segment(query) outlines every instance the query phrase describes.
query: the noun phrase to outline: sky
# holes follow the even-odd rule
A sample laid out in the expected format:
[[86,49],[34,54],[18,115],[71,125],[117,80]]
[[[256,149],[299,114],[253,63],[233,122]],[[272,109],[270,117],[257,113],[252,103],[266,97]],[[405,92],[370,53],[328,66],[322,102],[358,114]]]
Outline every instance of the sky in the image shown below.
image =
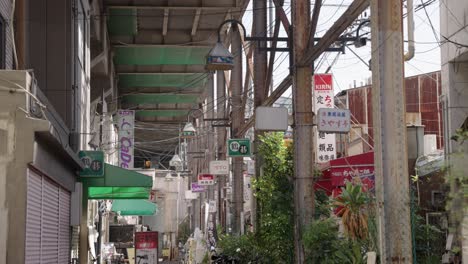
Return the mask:
[[[435,35],[439,35],[439,27],[440,22],[439,15],[439,0],[433,2],[424,9],[415,12],[414,16],[415,32],[415,55],[413,59],[405,63],[405,76],[412,76],[440,70],[440,49]],[[333,64],[330,72],[334,77],[334,90],[335,94],[343,90],[349,89],[356,81],[356,86],[358,87],[367,82],[371,75],[368,67],[355,54],[346,48],[345,54],[339,54],[339,57],[335,60],[338,54],[337,52],[328,52],[315,61],[316,73],[324,73],[329,66]],[[354,1],[350,0],[324,0],[318,23],[316,37],[320,37],[326,32],[348,7]],[[274,71],[274,87],[288,75],[289,69],[289,60],[286,53],[278,55],[277,52]],[[357,48],[353,46],[349,46],[362,60],[368,63],[371,57],[370,39],[365,47]],[[243,19],[243,21],[249,36],[251,31],[252,17],[252,6],[249,5]],[[290,17],[290,0],[286,0],[284,8],[286,13]],[[404,39],[407,40],[406,23],[406,19],[404,19]],[[414,0],[415,7],[423,2],[429,2],[426,0]],[[281,26],[280,37],[287,36]],[[288,90],[283,96],[289,97],[292,91]],[[362,31],[366,32],[370,31],[369,26]],[[274,21],[272,23],[268,22],[267,25],[273,27]],[[369,16],[370,14],[369,8],[365,13]],[[408,48],[405,42],[405,53]],[[402,13],[406,13],[405,7]],[[434,29],[432,31],[431,22]]]

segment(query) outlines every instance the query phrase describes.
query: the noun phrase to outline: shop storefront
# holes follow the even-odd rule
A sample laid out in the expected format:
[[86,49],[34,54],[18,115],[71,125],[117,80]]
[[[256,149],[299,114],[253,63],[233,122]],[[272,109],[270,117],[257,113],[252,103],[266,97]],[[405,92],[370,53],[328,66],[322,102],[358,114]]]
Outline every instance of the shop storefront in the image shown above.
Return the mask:
[[368,152],[362,154],[341,158],[329,161],[320,165],[320,169],[323,175],[315,182],[314,187],[316,190],[320,189],[326,191],[327,194],[335,196],[340,193],[341,189],[347,181],[360,181],[365,186],[367,190],[372,191],[375,185],[374,166],[374,152]]

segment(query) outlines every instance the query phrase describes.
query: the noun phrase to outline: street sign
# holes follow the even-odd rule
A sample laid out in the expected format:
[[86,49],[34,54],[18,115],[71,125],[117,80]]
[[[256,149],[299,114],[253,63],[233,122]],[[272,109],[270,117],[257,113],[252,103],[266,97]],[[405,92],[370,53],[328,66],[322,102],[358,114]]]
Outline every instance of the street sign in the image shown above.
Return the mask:
[[197,183],[193,182],[195,183],[191,183],[191,190],[193,193],[197,193],[204,192],[206,191],[205,186],[206,185],[201,185]]
[[83,177],[100,177],[104,176],[104,153],[101,151],[80,151],[79,153],[79,157],[83,163],[84,163],[85,167],[84,169],[80,171],[80,176]]
[[228,148],[228,156],[233,157],[247,157],[251,156],[251,144],[249,139],[229,139],[227,144]]
[[135,253],[136,263],[141,263],[156,264],[158,261],[158,232],[152,231],[148,232],[135,232]]
[[211,161],[209,166],[209,170],[211,174],[218,175],[228,175],[229,173],[229,162],[226,160],[219,160],[215,161]]
[[212,174],[198,174],[198,184],[201,185],[213,185],[214,183],[214,175]]
[[317,123],[318,131],[321,132],[348,133],[350,130],[350,110],[346,109],[322,108],[318,109],[318,125]]
[[255,175],[255,160],[251,160],[247,161],[247,173],[250,175]]
[[288,109],[284,107],[257,107],[255,111],[256,112],[255,119],[255,130],[272,131],[286,131],[288,128]]

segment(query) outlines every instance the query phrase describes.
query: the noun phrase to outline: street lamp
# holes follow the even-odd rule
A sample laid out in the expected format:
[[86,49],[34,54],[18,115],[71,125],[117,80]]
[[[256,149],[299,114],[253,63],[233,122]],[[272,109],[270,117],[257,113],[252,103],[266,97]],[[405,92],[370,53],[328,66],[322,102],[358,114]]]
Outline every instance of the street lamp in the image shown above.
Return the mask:
[[233,19],[229,19],[231,20],[226,20],[219,26],[218,31],[218,40],[213,49],[211,49],[206,58],[206,69],[214,71],[219,70],[231,70],[234,66],[233,56],[226,47],[225,48],[221,41],[220,32],[223,26],[227,23],[232,23],[233,27],[239,25],[243,28],[244,32],[244,38],[245,36],[245,28],[242,23]]
[[202,110],[198,109],[194,109],[190,110],[187,116],[187,122],[184,127],[180,135],[180,138],[183,139],[194,138],[196,134],[196,130],[190,119],[191,114],[195,111],[200,111],[202,114],[203,117],[203,113],[204,114]]

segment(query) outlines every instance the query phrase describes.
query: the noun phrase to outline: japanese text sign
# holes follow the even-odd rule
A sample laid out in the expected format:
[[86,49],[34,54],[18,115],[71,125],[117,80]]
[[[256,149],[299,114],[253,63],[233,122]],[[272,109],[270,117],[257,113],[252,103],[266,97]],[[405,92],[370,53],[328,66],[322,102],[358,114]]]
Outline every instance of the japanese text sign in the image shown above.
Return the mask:
[[229,173],[229,162],[226,160],[218,160],[216,161],[211,161],[209,167],[210,174],[219,175],[228,175]]
[[144,260],[144,263],[152,264],[156,264],[158,260],[157,249],[158,251],[158,232],[135,232],[135,257],[138,263],[143,263],[142,260]]
[[251,147],[250,140],[248,139],[229,139],[227,144],[228,148],[228,156],[233,157],[247,157],[251,156]]
[[79,157],[83,163],[84,163],[85,167],[81,172],[80,170],[80,176],[83,177],[100,177],[104,175],[104,153],[101,151],[80,151],[79,153]]
[[346,109],[321,108],[320,108],[317,115],[317,126],[319,132],[326,132],[345,133],[349,132],[350,128],[350,111]]
[[214,183],[214,175],[212,174],[198,174],[198,184],[201,185],[213,185]]
[[[313,77],[314,86],[313,94],[313,98],[314,112],[318,113],[320,108],[334,110],[334,100],[333,81],[332,83],[333,76],[330,74],[315,74]],[[316,131],[316,140],[317,144],[316,159],[317,162],[326,162],[335,159],[336,155],[336,151],[335,147],[336,143],[336,139],[335,134],[330,134],[322,132]]]

